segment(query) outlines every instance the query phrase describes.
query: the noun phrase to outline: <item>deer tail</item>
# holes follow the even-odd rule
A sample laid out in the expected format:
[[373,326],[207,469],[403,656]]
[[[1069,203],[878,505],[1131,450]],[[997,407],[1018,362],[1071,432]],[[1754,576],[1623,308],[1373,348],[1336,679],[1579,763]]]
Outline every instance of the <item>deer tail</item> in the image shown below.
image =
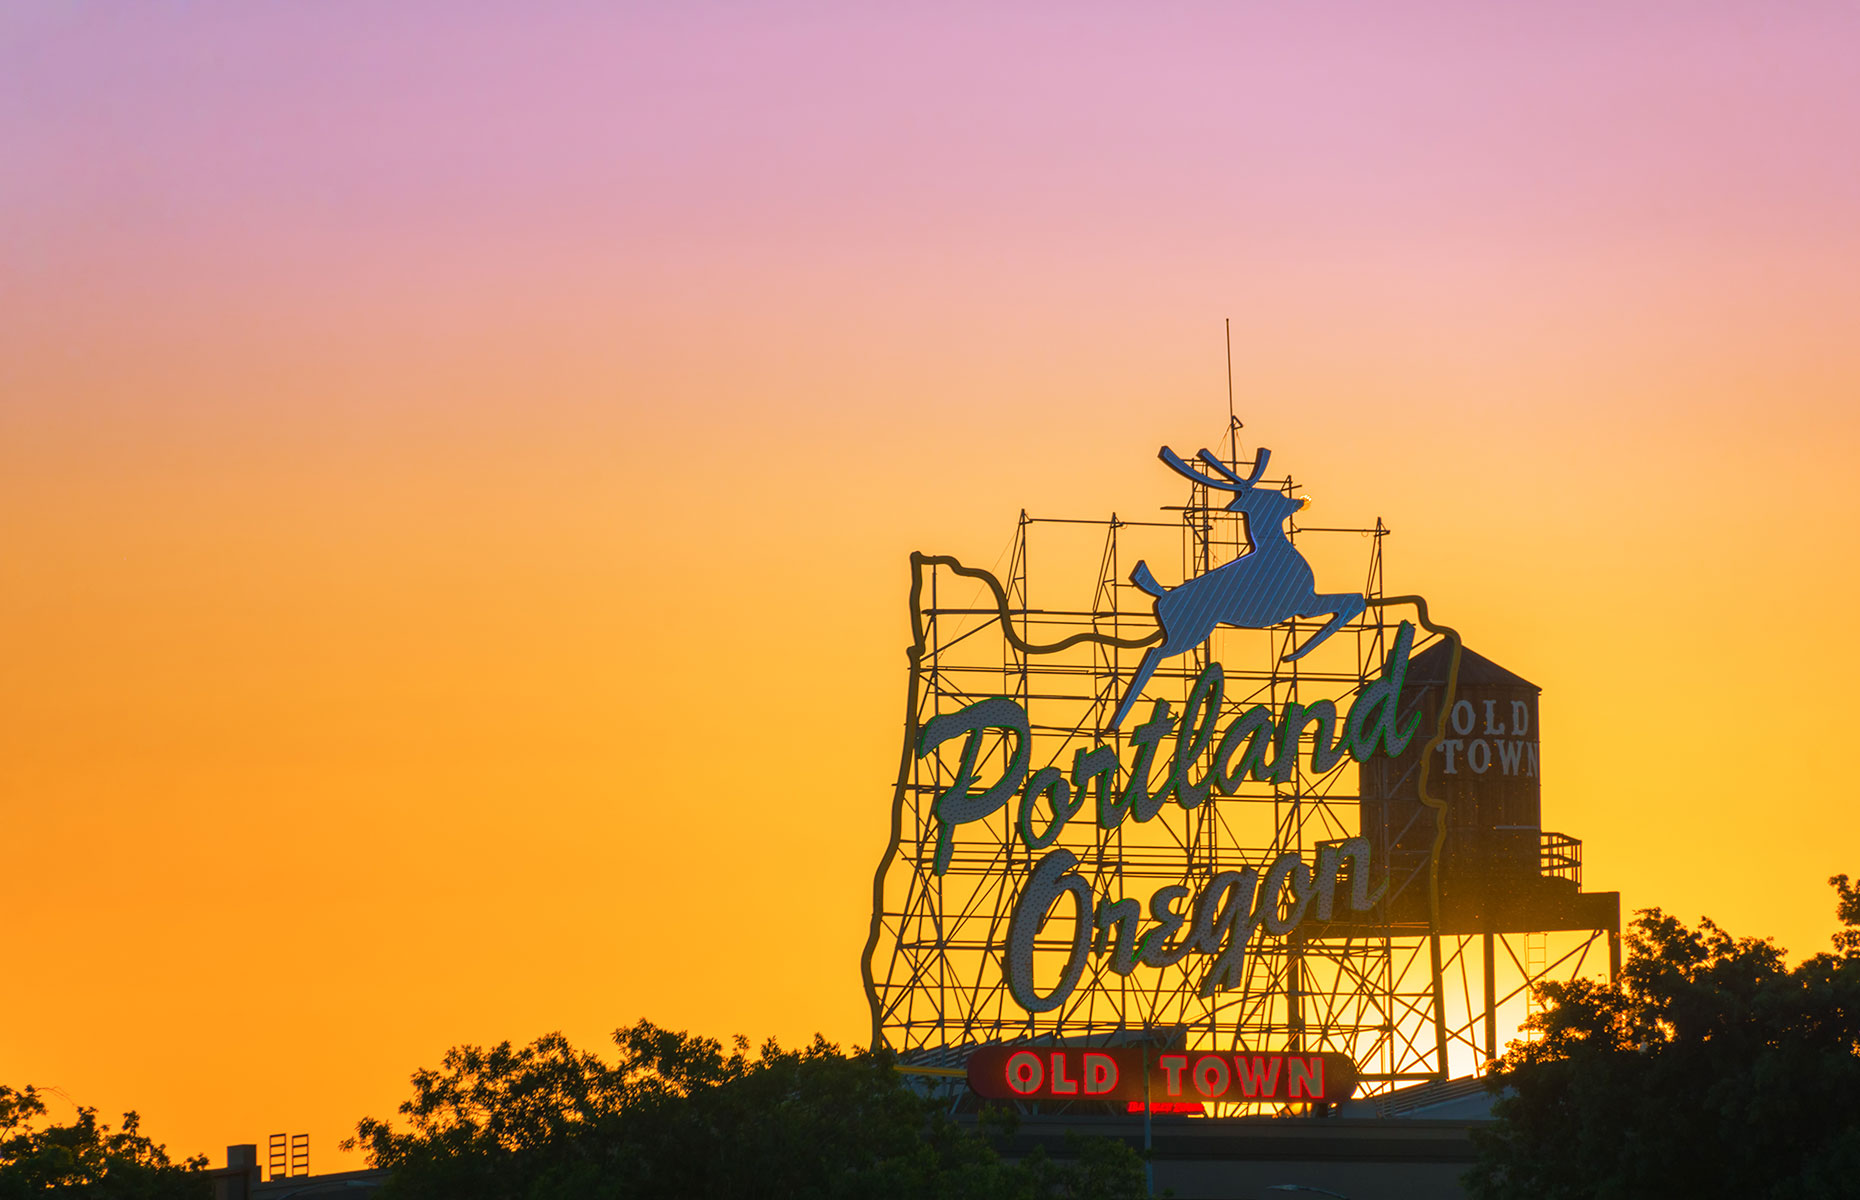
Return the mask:
[[1166,590],[1155,581],[1145,562],[1140,560],[1135,566],[1130,575],[1131,582],[1141,590],[1151,595],[1159,598],[1165,594]]

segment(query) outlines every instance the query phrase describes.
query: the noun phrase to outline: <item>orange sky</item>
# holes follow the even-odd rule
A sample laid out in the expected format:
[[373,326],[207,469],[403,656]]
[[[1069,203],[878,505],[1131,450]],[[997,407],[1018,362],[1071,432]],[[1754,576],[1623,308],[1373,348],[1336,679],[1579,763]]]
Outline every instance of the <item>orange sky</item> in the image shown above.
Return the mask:
[[1833,926],[1827,874],[1860,869],[1846,761],[1860,661],[1845,625],[1854,589],[1860,105],[1847,60],[1860,20],[1843,5],[1570,6],[1533,16],[1470,4],[1132,9],[639,6],[456,11],[435,6],[42,6],[0,14],[0,631],[0,875],[8,880],[10,999],[0,1027],[0,1083],[49,1085],[112,1113],[131,1106],[178,1152],[308,1130],[321,1169],[360,1115],[385,1115],[448,1045],[564,1031],[587,1044],[640,1017],[715,1034],[864,1037],[858,958],[898,751],[910,550],[995,562],[1019,513],[1133,516],[1179,498],[1154,450],[1213,442],[1226,422],[1221,319],[1232,317],[1239,413],[1332,520],[1389,522],[1389,591],[1421,591],[1473,647],[1544,686],[1546,823],[1585,839],[1586,885],[1815,951]]

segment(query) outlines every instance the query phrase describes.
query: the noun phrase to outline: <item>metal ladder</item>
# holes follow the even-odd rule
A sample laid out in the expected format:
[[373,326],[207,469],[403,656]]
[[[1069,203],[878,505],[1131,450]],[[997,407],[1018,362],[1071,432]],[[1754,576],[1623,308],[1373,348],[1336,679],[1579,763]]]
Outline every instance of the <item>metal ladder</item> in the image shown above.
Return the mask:
[[[1525,966],[1527,979],[1526,1000],[1526,1018],[1538,1015],[1544,1008],[1533,984],[1545,974],[1548,961],[1547,934],[1543,932],[1526,932],[1525,937]],[[1536,1041],[1542,1036],[1538,1030],[1527,1028],[1522,1032],[1526,1041]]]

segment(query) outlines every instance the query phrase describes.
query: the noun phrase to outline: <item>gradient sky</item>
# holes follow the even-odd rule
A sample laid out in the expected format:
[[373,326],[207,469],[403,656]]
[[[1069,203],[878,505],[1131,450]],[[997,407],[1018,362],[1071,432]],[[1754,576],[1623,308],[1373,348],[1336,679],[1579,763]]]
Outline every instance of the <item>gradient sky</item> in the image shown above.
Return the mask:
[[1212,443],[1226,423],[1221,321],[1231,316],[1239,413],[1335,522],[1388,521],[1389,591],[1421,591],[1472,646],[1544,686],[1545,823],[1585,839],[1587,886],[1814,952],[1833,928],[1829,873],[1860,870],[1853,787],[1860,274],[1860,8],[1755,4],[558,5],[17,3],[0,10],[0,864],[8,903],[0,1083],[48,1085],[111,1114],[131,1106],[178,1152],[308,1130],[319,1169],[362,1114],[386,1115],[449,1044],[565,1032],[586,1044],[639,1017],[714,1034],[865,1036],[857,963],[899,745],[910,550],[995,562],[1019,513],[1133,516],[1179,497],[1154,448]]

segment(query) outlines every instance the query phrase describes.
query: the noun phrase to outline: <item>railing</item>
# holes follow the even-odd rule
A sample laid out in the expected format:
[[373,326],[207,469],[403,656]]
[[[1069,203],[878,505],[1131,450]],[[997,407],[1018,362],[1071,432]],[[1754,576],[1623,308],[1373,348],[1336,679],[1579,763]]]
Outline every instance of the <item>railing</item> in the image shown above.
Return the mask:
[[1545,831],[1540,834],[1539,863],[1541,877],[1569,880],[1580,889],[1581,883],[1581,841],[1563,834]]

